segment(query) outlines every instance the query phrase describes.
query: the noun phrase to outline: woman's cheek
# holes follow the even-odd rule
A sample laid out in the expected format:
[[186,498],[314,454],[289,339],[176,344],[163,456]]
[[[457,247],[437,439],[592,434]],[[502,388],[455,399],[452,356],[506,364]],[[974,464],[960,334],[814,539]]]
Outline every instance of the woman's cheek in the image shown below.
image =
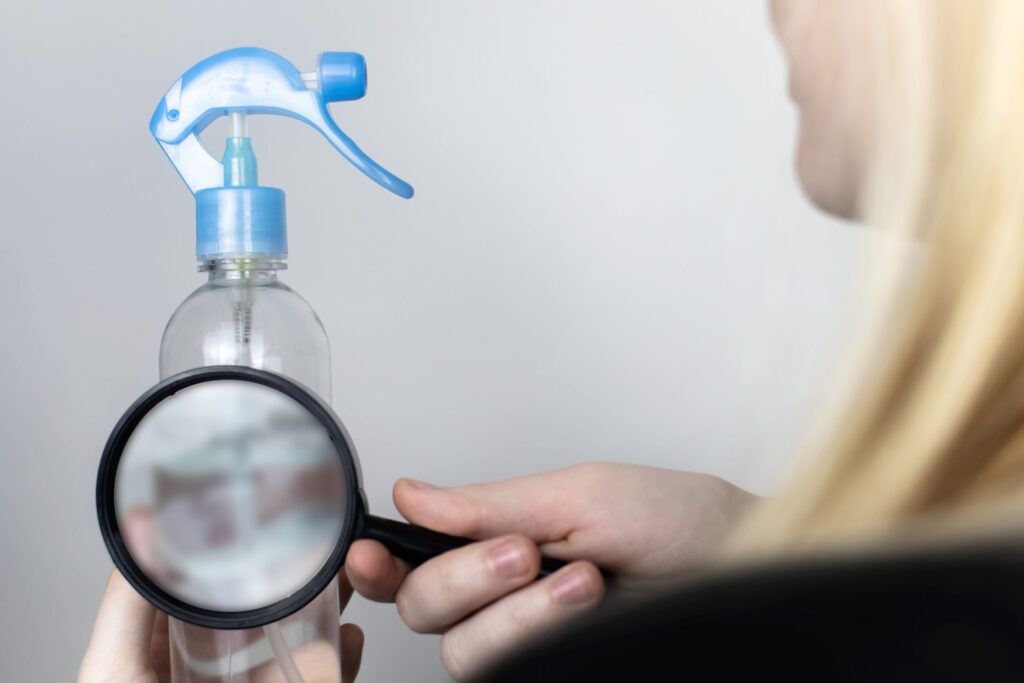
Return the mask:
[[859,180],[853,175],[853,165],[846,160],[847,154],[840,131],[829,131],[829,126],[814,114],[801,111],[800,133],[796,153],[796,172],[800,183],[809,200],[825,212],[844,218],[856,218]]

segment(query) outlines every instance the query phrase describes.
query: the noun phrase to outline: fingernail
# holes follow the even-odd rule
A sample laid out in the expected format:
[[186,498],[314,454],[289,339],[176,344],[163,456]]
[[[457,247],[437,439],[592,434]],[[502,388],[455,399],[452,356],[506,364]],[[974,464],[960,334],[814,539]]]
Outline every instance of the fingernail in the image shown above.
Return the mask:
[[515,541],[507,541],[489,550],[488,555],[488,561],[494,573],[500,577],[509,579],[522,576],[528,570],[530,565],[527,557],[520,544]]
[[563,605],[575,605],[589,602],[597,595],[592,581],[587,572],[576,569],[554,576],[551,591],[556,600]]
[[438,488],[437,486],[418,480],[406,478],[405,481],[411,486],[416,489],[421,490],[433,490]]

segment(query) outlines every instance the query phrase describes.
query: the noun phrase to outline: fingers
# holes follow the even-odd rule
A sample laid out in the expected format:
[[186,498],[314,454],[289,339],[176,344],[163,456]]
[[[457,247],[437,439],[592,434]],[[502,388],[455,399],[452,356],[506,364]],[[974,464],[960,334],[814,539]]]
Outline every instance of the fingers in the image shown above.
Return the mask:
[[[322,640],[316,640],[289,650],[290,662],[288,666],[294,666],[305,683],[337,683],[339,668],[338,655],[333,644]],[[273,658],[256,667],[246,674],[242,674],[243,680],[253,683],[289,683],[292,679],[278,660]],[[213,680],[223,680],[218,677]]]
[[341,626],[340,633],[341,667],[341,677],[342,683],[353,683],[356,679],[360,668],[365,638],[362,630],[354,624],[346,623]]
[[426,483],[403,478],[395,484],[393,495],[398,510],[411,522],[451,534],[480,538],[486,538],[508,533],[520,533],[539,543],[560,540],[569,534],[580,517],[580,511],[589,499],[590,481],[599,471],[585,466],[577,466],[543,474],[453,488],[438,488]]
[[[339,634],[340,642],[341,666],[341,677],[342,683],[353,683],[356,679],[361,663],[364,640],[363,630],[354,624],[347,623],[341,625]],[[339,591],[340,613],[344,611],[353,593],[353,587],[344,569],[339,575]]]
[[511,535],[469,545],[443,554],[425,563],[407,575],[394,597],[400,616],[412,630],[423,633],[436,633],[461,620],[476,610],[533,581],[539,572],[540,556],[535,544],[521,535]]
[[171,671],[171,653],[169,623],[167,614],[157,609],[154,622],[153,633],[151,641],[148,661],[151,668],[160,675]]
[[463,680],[478,673],[497,658],[536,634],[541,629],[549,627],[572,615],[591,608],[599,602],[604,592],[602,577],[594,565],[581,561],[572,563],[546,578],[511,594],[477,613],[451,629],[442,637],[442,659],[447,670],[456,680]]
[[404,562],[392,556],[386,548],[378,542],[370,540],[358,540],[350,547],[345,563],[345,573],[355,590],[368,599],[381,602],[392,602],[400,585],[409,571],[409,566]]
[[343,613],[349,602],[353,593],[353,587],[347,574],[343,568],[338,575],[339,605],[339,614]]
[[131,587],[115,569],[109,578],[106,590],[101,602],[90,640],[79,675],[79,681],[112,680],[116,677],[128,680],[145,675],[149,672],[149,655],[156,610]]

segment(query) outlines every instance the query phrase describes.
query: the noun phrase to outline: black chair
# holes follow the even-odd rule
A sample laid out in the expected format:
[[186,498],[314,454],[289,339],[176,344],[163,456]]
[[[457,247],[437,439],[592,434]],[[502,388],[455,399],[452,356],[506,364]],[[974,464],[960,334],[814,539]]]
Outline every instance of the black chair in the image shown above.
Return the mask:
[[480,683],[567,681],[970,681],[1024,681],[1024,538],[1015,537],[895,555],[821,560],[733,572],[697,580],[682,588],[630,604],[611,599],[595,613],[537,641],[479,679]]

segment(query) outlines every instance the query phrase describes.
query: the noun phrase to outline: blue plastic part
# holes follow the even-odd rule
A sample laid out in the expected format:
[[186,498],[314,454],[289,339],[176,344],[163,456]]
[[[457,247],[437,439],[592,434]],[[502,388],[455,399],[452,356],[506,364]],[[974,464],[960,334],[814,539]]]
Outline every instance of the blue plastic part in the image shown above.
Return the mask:
[[318,62],[318,81],[321,94],[326,102],[335,102],[356,100],[365,96],[367,88],[367,72],[365,60],[361,54],[352,52],[325,52],[320,55]]
[[258,186],[258,167],[251,143],[251,137],[227,137],[225,143],[225,150],[222,160],[224,172],[223,181],[224,187],[251,186]]
[[221,185],[223,176],[221,164],[204,149],[197,136],[215,119],[236,110],[250,114],[272,114],[295,118],[315,128],[351,163],[368,177],[400,197],[409,198],[415,193],[411,185],[395,176],[371,159],[338,127],[329,114],[326,101],[320,92],[308,89],[296,67],[275,53],[259,48],[235,48],[205,59],[188,70],[168,91],[151,118],[150,129],[192,192]]
[[[197,256],[208,259],[211,255],[249,253],[282,254],[285,243],[283,194],[261,193],[256,185],[256,161],[249,146],[238,138],[229,139],[225,157],[228,168],[205,149],[198,136],[218,117],[234,113],[279,115],[294,118],[318,130],[342,156],[377,184],[403,198],[413,197],[414,188],[370,159],[335,123],[327,108],[328,102],[361,98],[366,90],[366,62],[358,53],[330,52],[321,54],[315,78],[303,76],[294,65],[273,52],[258,48],[236,48],[211,56],[192,67],[175,82],[158,105],[150,121],[151,132],[197,200]],[[252,192],[203,194],[229,185]],[[237,251],[243,247],[258,251]]]
[[285,194],[282,190],[270,187],[232,187],[203,189],[196,193],[196,255],[199,260],[251,255],[285,257],[287,253]]

